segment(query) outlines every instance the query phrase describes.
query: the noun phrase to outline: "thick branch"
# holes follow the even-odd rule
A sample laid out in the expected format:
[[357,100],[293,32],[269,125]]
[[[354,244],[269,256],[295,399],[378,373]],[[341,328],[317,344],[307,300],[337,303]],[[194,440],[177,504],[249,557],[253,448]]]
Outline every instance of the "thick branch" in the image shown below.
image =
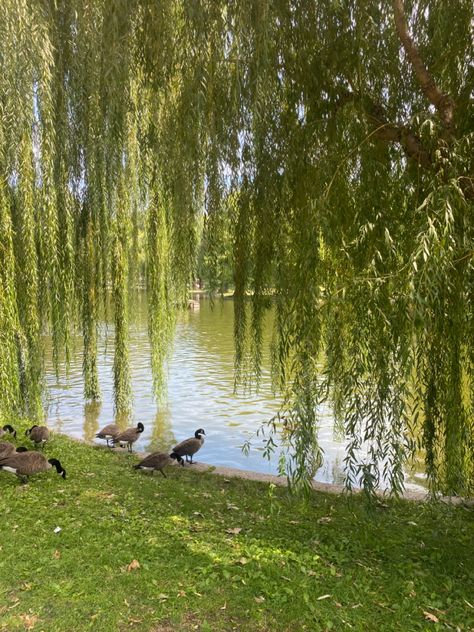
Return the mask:
[[340,107],[349,102],[357,102],[362,104],[363,112],[372,129],[372,135],[380,140],[399,143],[404,150],[408,158],[413,159],[423,167],[428,168],[432,166],[432,161],[429,152],[424,146],[420,138],[407,126],[392,123],[388,121],[383,107],[367,96],[362,97],[353,92],[346,91],[340,98],[338,105]]
[[435,107],[439,115],[444,126],[451,132],[453,123],[454,101],[449,95],[443,93],[435,83],[428,70],[424,64],[418,49],[413,40],[408,30],[408,25],[405,17],[403,0],[393,0],[395,26],[405,51],[414,71],[418,81],[425,95],[428,99]]
[[429,153],[418,136],[407,126],[394,124],[387,121],[384,111],[381,105],[375,103],[370,99],[366,97],[363,100],[366,117],[369,122],[374,128],[374,136],[379,139],[390,142],[398,142],[402,147],[408,157],[419,163],[422,167],[427,168],[432,167],[432,161]]

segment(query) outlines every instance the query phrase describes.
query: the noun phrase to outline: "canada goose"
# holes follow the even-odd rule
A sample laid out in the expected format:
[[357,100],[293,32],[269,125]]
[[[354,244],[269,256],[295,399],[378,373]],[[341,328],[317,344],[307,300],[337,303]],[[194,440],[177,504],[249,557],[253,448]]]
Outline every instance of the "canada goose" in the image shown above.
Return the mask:
[[113,442],[114,444],[119,443],[122,447],[127,444],[129,453],[133,452],[132,451],[132,444],[139,438],[139,434],[144,431],[144,426],[140,421],[135,428],[128,428],[114,437]]
[[25,435],[29,437],[36,445],[44,446],[45,442],[49,439],[49,429],[45,426],[33,425],[30,429],[26,430]]
[[202,435],[206,434],[203,428],[196,430],[194,437],[189,438],[183,441],[173,448],[173,452],[174,452],[180,456],[186,456],[186,462],[188,462],[188,456],[192,457],[190,463],[193,464],[193,455],[201,448],[204,443],[204,439]]
[[[14,453],[15,451],[15,447],[12,443],[8,442],[0,442],[0,458],[3,458],[8,456]],[[28,451],[26,447],[21,446],[21,447],[16,448],[16,452],[20,453]]]
[[43,454],[33,451],[27,451],[18,454],[14,454],[0,459],[0,469],[15,474],[24,483],[28,481],[28,476],[34,474],[49,470],[54,466],[58,474],[61,474],[64,479],[66,478],[66,473],[59,460],[53,458],[48,460]]
[[16,437],[16,430],[9,424],[7,424],[0,428],[0,437],[6,434],[6,432],[8,432],[12,434],[15,439]]
[[174,460],[176,460],[184,467],[184,461],[177,453],[173,452],[170,454],[158,452],[154,452],[146,457],[136,465],[135,464],[134,469],[139,469],[149,471],[153,474],[155,470],[160,471],[163,476],[166,477],[166,475],[163,468],[168,465]]
[[120,434],[120,428],[115,424],[108,424],[98,432],[95,436],[101,439],[105,439],[107,443],[107,446],[110,446],[109,442],[112,441],[113,446],[113,440],[116,436]]

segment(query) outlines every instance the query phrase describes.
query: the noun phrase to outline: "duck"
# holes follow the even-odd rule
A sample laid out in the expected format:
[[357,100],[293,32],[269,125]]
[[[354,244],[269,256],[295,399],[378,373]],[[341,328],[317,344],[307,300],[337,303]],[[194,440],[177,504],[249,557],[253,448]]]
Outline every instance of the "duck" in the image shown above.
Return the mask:
[[190,463],[193,464],[193,455],[201,448],[204,443],[204,439],[202,435],[206,435],[205,430],[201,428],[196,430],[194,436],[183,441],[173,448],[173,451],[181,457],[186,456],[186,462],[190,462],[189,461],[188,457],[191,457]]
[[13,435],[14,438],[16,438],[16,430],[9,424],[7,424],[0,428],[0,438],[8,432]]
[[113,440],[114,445],[118,443],[122,446],[127,445],[130,453],[133,451],[132,446],[135,441],[139,438],[139,434],[144,431],[144,426],[140,421],[135,428],[128,428],[114,437]]
[[113,441],[116,436],[120,434],[120,428],[115,424],[108,424],[98,432],[95,436],[101,439],[105,439],[109,448],[110,446],[110,441],[112,441],[112,447],[113,445]]
[[[12,443],[8,442],[0,442],[0,458],[2,458],[10,455],[14,453],[15,452],[15,447]],[[20,453],[28,451],[27,447],[21,446],[17,448],[16,447],[16,452]]]
[[12,473],[18,477],[22,483],[27,483],[28,476],[50,470],[51,468],[55,467],[57,473],[61,475],[64,480],[66,477],[66,471],[62,466],[59,460],[54,458],[48,459],[41,453],[33,451],[27,451],[10,455],[6,457],[0,458],[0,470]]
[[151,454],[150,454],[137,464],[133,469],[149,471],[153,474],[155,470],[160,471],[163,476],[167,477],[164,471],[164,467],[172,463],[173,460],[177,460],[184,467],[184,462],[180,455],[175,452],[169,454],[162,452],[156,452]]
[[29,437],[35,444],[43,446],[49,438],[49,430],[47,426],[43,426],[33,425],[30,429],[26,430],[25,435]]

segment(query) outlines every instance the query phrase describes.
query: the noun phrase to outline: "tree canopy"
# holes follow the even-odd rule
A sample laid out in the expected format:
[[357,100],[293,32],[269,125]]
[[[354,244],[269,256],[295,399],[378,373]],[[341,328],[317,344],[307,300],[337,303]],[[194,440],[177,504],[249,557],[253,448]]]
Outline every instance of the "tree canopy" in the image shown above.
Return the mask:
[[285,467],[295,483],[305,484],[318,461],[318,406],[330,401],[349,441],[347,460],[349,486],[360,476],[369,489],[385,475],[394,490],[402,488],[402,463],[417,450],[423,451],[432,488],[461,493],[474,490],[473,339],[474,244],[473,59],[473,1],[395,0],[391,2],[324,0],[2,0],[0,14],[0,415],[20,410],[36,416],[41,412],[42,332],[51,328],[58,371],[71,351],[71,334],[78,326],[83,332],[85,398],[100,397],[96,363],[99,308],[112,293],[115,325],[115,398],[117,411],[127,410],[131,399],[127,339],[130,293],[145,268],[155,390],[163,387],[163,365],[172,335],[175,308],[184,302],[196,264],[202,230],[212,276],[219,278],[225,240],[232,242],[237,379],[257,383],[262,352],[262,317],[271,303],[276,311],[273,351],[275,382],[287,398],[280,416],[288,451]]

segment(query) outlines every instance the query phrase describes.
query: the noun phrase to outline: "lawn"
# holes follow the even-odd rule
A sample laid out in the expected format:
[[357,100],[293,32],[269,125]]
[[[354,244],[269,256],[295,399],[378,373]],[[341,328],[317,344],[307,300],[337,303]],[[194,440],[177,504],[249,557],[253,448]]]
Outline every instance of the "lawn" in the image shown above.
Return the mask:
[[23,486],[11,474],[0,472],[0,630],[77,631],[85,630],[158,632],[197,630],[203,631],[316,630],[474,630],[474,510],[435,504],[391,501],[369,511],[362,498],[349,498],[315,492],[308,501],[291,498],[285,488],[193,471],[192,466],[168,468],[168,478],[135,471],[136,455],[85,445],[56,434],[44,452],[60,459],[68,474],[65,481],[53,471],[33,477]]

